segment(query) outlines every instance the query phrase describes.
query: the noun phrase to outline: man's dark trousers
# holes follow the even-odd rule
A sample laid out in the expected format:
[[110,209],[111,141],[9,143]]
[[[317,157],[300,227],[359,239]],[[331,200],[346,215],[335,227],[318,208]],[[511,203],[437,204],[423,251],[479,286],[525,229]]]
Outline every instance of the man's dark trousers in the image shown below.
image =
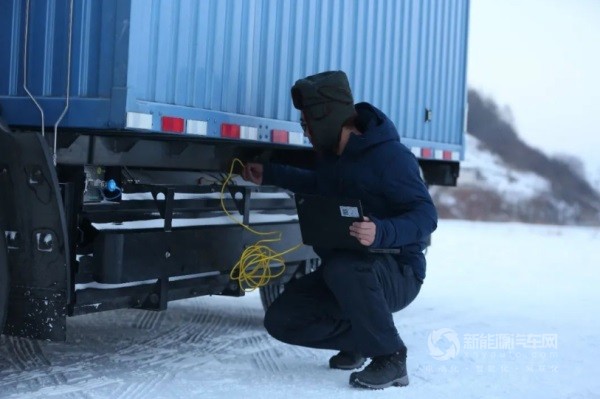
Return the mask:
[[285,290],[268,309],[265,318],[265,328],[275,338],[286,343],[316,348],[358,352],[366,357],[370,357],[389,354],[405,348],[393,322],[392,313],[405,307],[413,301],[420,289],[421,283],[415,276],[410,266],[399,264],[390,254],[372,254],[348,251],[344,252],[337,251],[325,259],[322,266],[315,271],[287,285]]

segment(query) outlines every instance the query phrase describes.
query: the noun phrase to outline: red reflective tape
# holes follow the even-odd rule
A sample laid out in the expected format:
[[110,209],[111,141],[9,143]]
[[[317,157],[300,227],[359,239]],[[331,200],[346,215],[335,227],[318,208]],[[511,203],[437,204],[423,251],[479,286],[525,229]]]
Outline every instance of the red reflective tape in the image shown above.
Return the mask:
[[275,143],[283,143],[287,144],[289,141],[288,135],[288,131],[282,130],[272,130],[272,132],[271,141]]
[[164,116],[161,119],[162,131],[180,133],[184,133],[184,127],[185,123],[184,119],[180,118]]
[[430,148],[422,148],[421,151],[421,156],[424,158],[432,158],[433,156],[433,150]]
[[452,151],[445,150],[444,152],[443,150],[443,160],[452,160]]
[[221,137],[240,139],[241,133],[240,125],[223,123],[221,126]]

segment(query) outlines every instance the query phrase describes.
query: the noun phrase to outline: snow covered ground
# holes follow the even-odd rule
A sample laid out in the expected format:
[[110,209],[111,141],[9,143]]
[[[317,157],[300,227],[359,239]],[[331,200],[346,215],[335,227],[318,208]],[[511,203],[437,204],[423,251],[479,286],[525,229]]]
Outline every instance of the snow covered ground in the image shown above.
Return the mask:
[[171,303],[167,312],[121,310],[69,319],[67,343],[51,343],[1,336],[0,341],[0,398],[230,398],[414,398],[600,398],[599,364],[600,358],[600,229],[472,222],[442,220],[429,253],[428,276],[419,297],[411,306],[395,315],[396,323],[409,349],[410,386],[373,392],[354,389],[348,385],[348,372],[329,370],[326,365],[331,352],[289,346],[271,339],[262,327],[263,312],[257,292],[242,298],[206,297]]

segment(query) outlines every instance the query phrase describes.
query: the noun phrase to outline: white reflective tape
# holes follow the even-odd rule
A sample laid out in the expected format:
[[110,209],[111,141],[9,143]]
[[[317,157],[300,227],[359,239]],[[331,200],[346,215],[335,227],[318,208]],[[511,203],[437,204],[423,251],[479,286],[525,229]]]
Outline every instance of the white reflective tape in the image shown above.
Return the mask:
[[461,160],[460,159],[460,153],[455,151],[453,151],[452,154],[452,160],[457,161]]
[[411,147],[411,152],[417,157],[421,157],[421,148],[417,147]]
[[152,114],[147,114],[132,112],[127,112],[126,123],[126,127],[129,128],[139,129],[152,130]]
[[444,152],[445,151],[436,149],[435,151],[434,149],[434,158],[442,160],[444,157]]
[[258,129],[254,127],[242,126],[240,128],[240,138],[242,139],[257,140],[258,138]]
[[304,142],[304,134],[300,132],[294,132],[290,131],[288,136],[289,144],[298,145],[302,145]]
[[303,144],[307,146],[309,146],[311,144],[309,138],[305,136],[303,139]]
[[187,124],[186,133],[190,134],[203,135],[207,135],[207,121],[195,120],[187,120]]

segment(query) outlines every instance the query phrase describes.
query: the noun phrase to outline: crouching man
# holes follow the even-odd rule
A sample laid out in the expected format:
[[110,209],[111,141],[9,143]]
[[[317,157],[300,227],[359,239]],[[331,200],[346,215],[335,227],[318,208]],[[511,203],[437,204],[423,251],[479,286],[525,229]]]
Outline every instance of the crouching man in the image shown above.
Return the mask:
[[320,73],[297,81],[291,91],[294,106],[301,111],[301,123],[315,150],[319,152],[320,163],[315,170],[305,170],[284,165],[249,163],[244,167],[243,178],[258,184],[276,185],[293,191],[335,197],[361,199],[366,217],[351,226],[348,232],[365,247],[365,251],[314,249],[322,260],[322,266],[315,271],[291,283],[267,310],[264,323],[267,330],[274,338],[289,344],[340,351],[329,360],[330,368],[347,370],[360,369],[369,357],[371,361],[365,368],[350,375],[350,384],[357,387],[376,389],[408,385],[406,362],[407,349],[394,324],[392,314],[408,306],[417,297],[425,277],[426,263],[423,251],[430,235],[437,227],[437,212],[420,174],[416,157],[401,143],[395,125],[379,110],[369,103],[355,104],[346,75],[340,71]]

